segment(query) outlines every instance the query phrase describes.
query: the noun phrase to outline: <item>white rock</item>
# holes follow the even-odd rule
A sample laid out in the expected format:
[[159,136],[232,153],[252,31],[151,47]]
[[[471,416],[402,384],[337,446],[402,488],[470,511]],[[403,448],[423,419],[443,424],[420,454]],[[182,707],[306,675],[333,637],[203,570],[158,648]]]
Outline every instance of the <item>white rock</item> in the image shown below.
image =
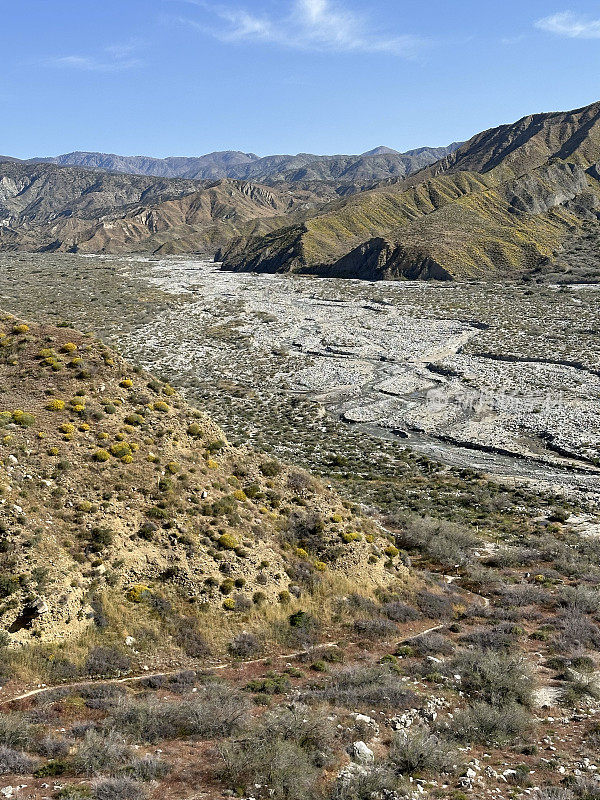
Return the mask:
[[363,741],[358,741],[353,743],[351,750],[351,754],[354,761],[362,765],[369,765],[374,763],[374,753]]

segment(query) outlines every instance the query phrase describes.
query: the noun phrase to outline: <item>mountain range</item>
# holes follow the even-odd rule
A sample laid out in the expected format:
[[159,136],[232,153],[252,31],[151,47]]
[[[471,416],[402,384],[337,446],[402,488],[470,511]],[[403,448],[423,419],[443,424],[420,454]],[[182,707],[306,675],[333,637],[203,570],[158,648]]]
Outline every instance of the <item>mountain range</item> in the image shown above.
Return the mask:
[[404,154],[381,147],[360,156],[271,156],[261,159],[251,154],[229,152],[215,153],[199,158],[152,159],[145,157],[124,157],[92,153],[73,153],[51,159],[21,160],[0,156],[0,249],[61,250],[85,252],[199,252],[210,255],[239,236],[260,235],[287,224],[289,215],[310,213],[338,197],[358,192],[383,180],[396,180],[451,153],[457,144],[443,148],[423,148]]
[[317,208],[336,194],[331,188],[323,193],[306,191],[299,188],[293,192],[246,182],[229,180],[199,181],[128,175],[76,168],[63,168],[48,164],[26,164],[8,161],[0,165],[0,250],[18,249],[38,251],[105,252],[200,252],[209,254],[236,236],[264,233],[282,224],[282,217],[298,209]]
[[531,115],[476,135],[464,144],[399,153],[382,146],[359,156],[259,156],[238,152],[213,153],[199,158],[159,159],[79,153],[25,162],[5,157],[0,162],[0,248],[89,252],[201,253],[221,261],[224,269],[237,271],[286,272],[370,279],[441,279],[524,278],[546,272],[569,281],[580,275],[574,260],[580,235],[586,246],[586,280],[596,280],[600,270],[592,245],[600,213],[600,102],[574,111]]
[[446,147],[432,148],[425,147],[402,153],[386,147],[378,147],[360,155],[341,155],[325,156],[306,153],[260,157],[254,154],[235,151],[215,152],[198,157],[173,157],[161,159],[144,156],[123,156],[93,152],[74,152],[53,157],[32,159],[28,163],[51,163],[61,166],[76,166],[129,174],[197,180],[215,180],[227,178],[242,180],[265,181],[278,181],[319,180],[352,183],[361,182],[374,182],[391,177],[404,177],[449,155],[459,147],[461,143],[454,143]]

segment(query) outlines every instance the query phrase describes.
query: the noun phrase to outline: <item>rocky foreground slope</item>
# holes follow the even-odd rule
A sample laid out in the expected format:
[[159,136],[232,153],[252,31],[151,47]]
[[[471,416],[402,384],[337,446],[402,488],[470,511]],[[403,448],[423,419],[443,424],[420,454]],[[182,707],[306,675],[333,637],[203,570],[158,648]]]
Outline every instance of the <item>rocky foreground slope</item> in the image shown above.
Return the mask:
[[373,279],[431,278],[443,280],[458,278],[512,277],[522,275],[555,259],[567,237],[599,219],[600,103],[573,112],[535,115],[478,135],[443,160],[404,181],[378,187],[347,199],[335,201],[296,225],[288,225],[263,236],[241,238],[220,254],[226,269],[271,272],[302,272],[330,276]]
[[[186,649],[202,614],[211,624],[213,638],[235,625],[236,616],[269,604],[272,618],[309,603],[308,590],[324,599],[344,590],[348,582],[373,587],[405,573],[395,548],[371,524],[305,472],[288,468],[265,456],[228,445],[221,430],[202,413],[187,406],[169,386],[128,365],[98,341],[71,329],[29,324],[2,313],[0,340],[0,551],[0,622],[10,643],[55,642],[68,637],[90,636],[97,628],[122,631],[132,627],[159,638],[164,649],[172,636]],[[176,626],[167,608],[177,608],[185,624]]]

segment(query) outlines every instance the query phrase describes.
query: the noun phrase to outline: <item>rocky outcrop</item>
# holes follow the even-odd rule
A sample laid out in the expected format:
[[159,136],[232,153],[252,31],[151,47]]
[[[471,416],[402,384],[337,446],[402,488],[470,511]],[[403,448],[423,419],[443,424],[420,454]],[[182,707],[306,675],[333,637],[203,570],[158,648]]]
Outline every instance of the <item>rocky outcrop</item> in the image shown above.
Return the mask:
[[[579,196],[589,192],[589,185],[585,170],[577,165],[558,162],[541,168],[530,174],[523,176],[517,180],[507,183],[504,189],[504,195],[511,211],[534,215],[543,214],[558,206],[565,205]],[[592,203],[598,204],[597,198],[593,195]]]

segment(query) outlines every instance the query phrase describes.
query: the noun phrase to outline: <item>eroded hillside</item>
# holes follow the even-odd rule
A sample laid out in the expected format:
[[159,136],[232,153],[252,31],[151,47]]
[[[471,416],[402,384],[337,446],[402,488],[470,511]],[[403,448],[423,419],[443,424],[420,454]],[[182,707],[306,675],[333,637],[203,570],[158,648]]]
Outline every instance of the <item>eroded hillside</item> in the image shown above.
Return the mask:
[[[344,592],[348,580],[372,588],[407,575],[392,544],[368,521],[304,471],[284,467],[274,460],[227,444],[222,431],[203,414],[187,406],[169,386],[132,367],[94,339],[72,330],[28,323],[3,314],[0,340],[1,516],[0,618],[12,644],[31,641],[56,642],[71,637],[91,636],[98,627],[122,632],[161,630],[161,648],[168,648],[167,630],[184,649],[201,616],[212,619],[213,638],[225,635],[236,615],[269,604],[272,615],[286,614],[305,601],[308,588],[322,599]],[[160,610],[169,598],[187,622],[182,629]]]
[[95,252],[211,252],[236,236],[264,233],[281,225],[286,215],[298,211],[304,212],[336,196],[333,187],[315,186],[291,190],[289,186],[270,188],[257,184],[232,180],[202,181],[171,179],[99,172],[79,168],[9,162],[0,165],[0,249],[9,250]]
[[221,254],[226,269],[271,272],[306,272],[319,275],[373,279],[434,278],[438,279],[507,277],[512,279],[553,260],[567,237],[587,224],[598,221],[599,187],[596,163],[600,157],[599,108],[598,104],[566,114],[541,114],[480,134],[443,160],[402,182],[381,186],[327,206],[319,213],[294,226],[289,225],[260,237],[239,238]]

